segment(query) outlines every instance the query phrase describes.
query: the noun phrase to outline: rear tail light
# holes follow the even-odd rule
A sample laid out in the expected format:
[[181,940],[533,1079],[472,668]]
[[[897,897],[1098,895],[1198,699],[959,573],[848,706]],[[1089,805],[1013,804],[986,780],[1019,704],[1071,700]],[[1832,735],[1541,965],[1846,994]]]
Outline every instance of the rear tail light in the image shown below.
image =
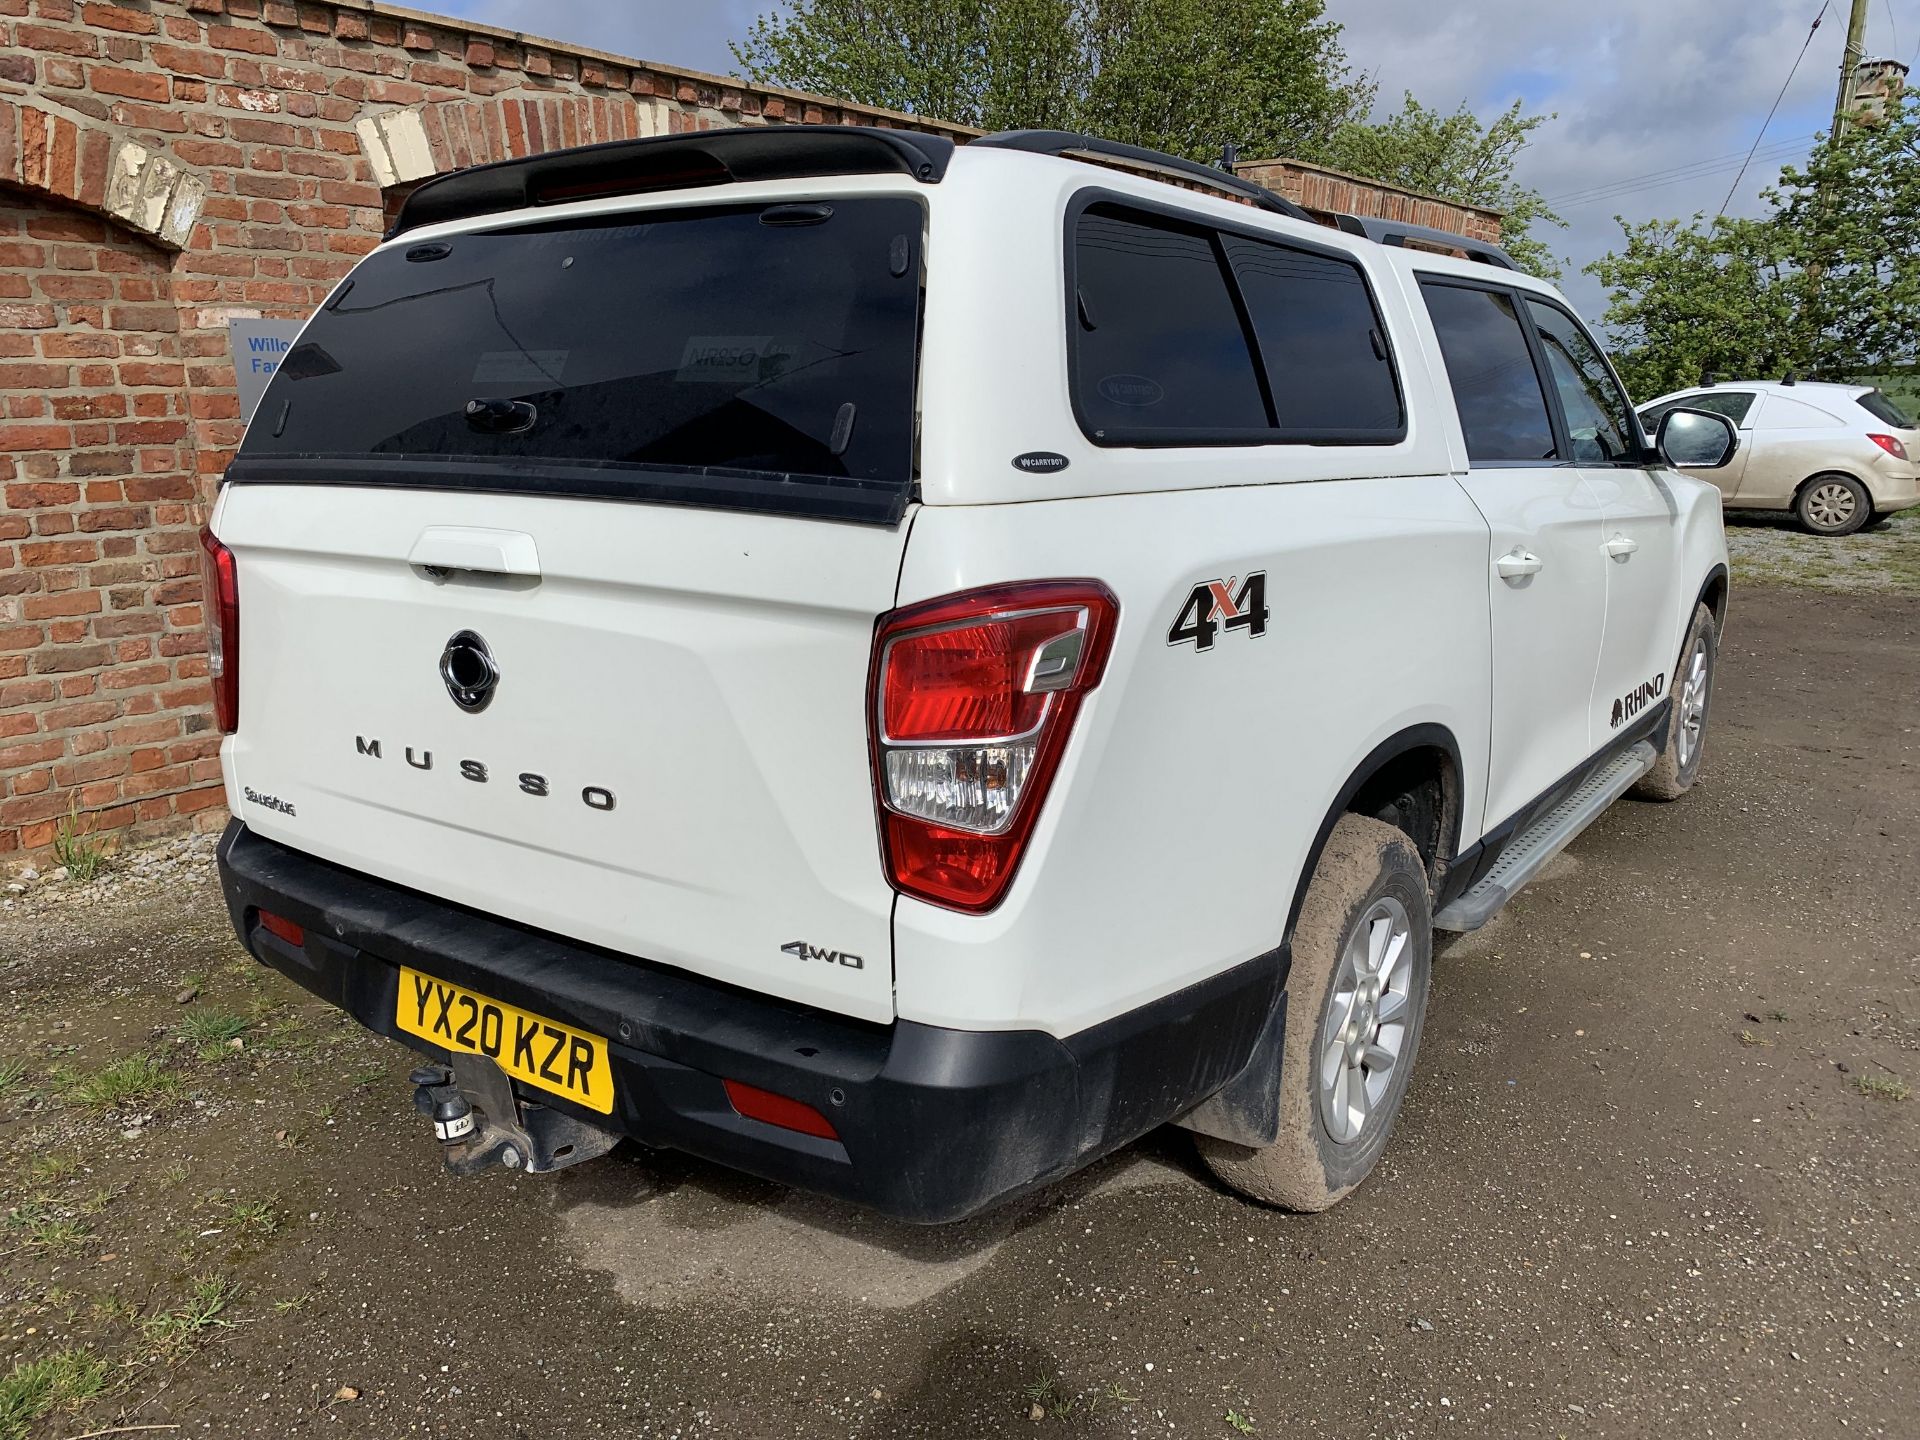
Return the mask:
[[222,734],[235,734],[238,722],[238,681],[239,625],[236,569],[233,553],[207,529],[202,532],[204,592],[203,607],[208,640],[209,671],[216,722]]
[[1096,580],[1019,583],[965,592],[890,613],[878,625],[872,675],[872,723],[883,849],[891,883],[898,891],[956,910],[982,912],[998,904],[1012,878],[1068,740],[1081,700],[1100,681],[1119,611],[1114,594]]
[[1908,453],[1902,441],[1896,436],[1880,433],[1870,433],[1868,438],[1889,454],[1903,461],[1908,459]]
[[820,1111],[800,1101],[726,1078],[723,1083],[730,1105],[741,1116],[807,1135],[833,1140],[839,1138],[830,1121]]

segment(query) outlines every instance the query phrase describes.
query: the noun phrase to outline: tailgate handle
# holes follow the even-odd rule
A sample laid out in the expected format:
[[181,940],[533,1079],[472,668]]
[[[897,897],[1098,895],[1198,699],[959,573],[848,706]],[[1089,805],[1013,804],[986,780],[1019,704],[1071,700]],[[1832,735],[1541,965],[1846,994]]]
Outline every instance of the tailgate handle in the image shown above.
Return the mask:
[[423,531],[407,558],[410,565],[436,571],[462,571],[537,578],[541,575],[535,538],[520,532],[476,527],[434,526]]

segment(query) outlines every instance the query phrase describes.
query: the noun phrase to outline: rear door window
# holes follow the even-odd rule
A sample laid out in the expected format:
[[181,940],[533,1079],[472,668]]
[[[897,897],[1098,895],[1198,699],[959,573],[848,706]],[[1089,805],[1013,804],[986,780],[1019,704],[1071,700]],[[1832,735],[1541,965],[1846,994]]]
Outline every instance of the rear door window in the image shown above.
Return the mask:
[[1271,390],[1276,426],[1284,438],[1384,443],[1400,440],[1405,432],[1402,401],[1381,320],[1362,271],[1355,263],[1329,255],[1229,234],[1222,241],[1252,324]]
[[1078,215],[1072,248],[1075,311],[1072,392],[1082,426],[1093,440],[1113,444],[1255,443],[1268,437],[1269,419],[1254,359],[1222,262],[1218,239],[1210,230],[1099,202]]
[[1422,278],[1421,289],[1436,330],[1462,426],[1470,460],[1477,463],[1550,462],[1557,458],[1557,447],[1546,398],[1514,297],[1506,292]]
[[236,463],[256,479],[289,462],[321,462],[343,481],[372,466],[382,484],[447,484],[449,475],[489,477],[484,488],[578,488],[615,495],[641,471],[722,472],[731,476],[911,484],[923,207],[909,199],[863,197],[808,204],[659,211],[491,230],[389,248],[365,260],[302,334],[265,394]]

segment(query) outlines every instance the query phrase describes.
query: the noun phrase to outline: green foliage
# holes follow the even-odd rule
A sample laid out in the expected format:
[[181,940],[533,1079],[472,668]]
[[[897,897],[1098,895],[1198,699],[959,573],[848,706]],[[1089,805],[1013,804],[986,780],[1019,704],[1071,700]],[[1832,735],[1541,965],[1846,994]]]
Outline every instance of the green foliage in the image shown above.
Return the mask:
[[107,1382],[108,1366],[83,1347],[60,1350],[37,1361],[17,1363],[0,1381],[0,1440],[23,1440],[35,1422],[56,1409],[75,1409],[100,1393]]
[[1643,400],[1697,383],[1704,378],[1778,378],[1789,370],[1805,370],[1811,361],[1798,321],[1804,277],[1790,271],[1777,225],[1769,221],[1719,219],[1706,226],[1698,215],[1689,226],[1670,219],[1623,226],[1627,245],[1587,267],[1613,293],[1605,318],[1616,339],[1615,361],[1631,394]]
[[1348,123],[1336,133],[1327,158],[1334,168],[1460,203],[1503,211],[1503,245],[1528,272],[1557,281],[1561,272],[1547,245],[1529,233],[1535,223],[1564,227],[1565,222],[1548,207],[1539,193],[1513,181],[1514,165],[1535,131],[1554,116],[1525,114],[1518,99],[1490,123],[1484,123],[1464,103],[1451,114],[1426,106],[1408,92],[1400,112],[1379,123]]
[[111,1063],[92,1074],[79,1074],[69,1071],[57,1073],[56,1080],[62,1097],[92,1109],[105,1109],[164,1098],[176,1094],[181,1087],[179,1078],[165,1071],[160,1061],[151,1055],[137,1054]]
[[1324,0],[793,0],[758,21],[732,51],[748,78],[987,129],[1054,128],[1083,131],[1209,161],[1230,141],[1248,155],[1321,156],[1344,125],[1367,113],[1373,87],[1350,74],[1336,24],[1324,18]]
[[68,872],[69,878],[78,882],[90,881],[105,865],[109,857],[105,847],[87,834],[77,808],[77,796],[70,806],[68,816],[57,826],[54,848],[57,860]]
[[1605,320],[1622,342],[1619,361],[1634,394],[1646,397],[1695,383],[1706,373],[1723,378],[1774,378],[1788,370],[1838,380],[1865,370],[1910,369],[1920,358],[1920,93],[1910,92],[1883,123],[1855,126],[1818,146],[1804,169],[1787,168],[1766,196],[1774,209],[1763,219],[1622,224],[1626,246],[1587,267],[1612,291]]

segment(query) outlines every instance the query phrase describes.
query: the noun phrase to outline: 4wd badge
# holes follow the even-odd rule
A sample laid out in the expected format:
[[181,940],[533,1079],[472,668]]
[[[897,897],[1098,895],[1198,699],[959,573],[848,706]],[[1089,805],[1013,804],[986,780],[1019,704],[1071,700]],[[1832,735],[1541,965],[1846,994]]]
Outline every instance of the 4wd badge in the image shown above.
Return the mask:
[[1242,630],[1254,638],[1265,635],[1270,612],[1265,601],[1265,572],[1255,571],[1245,576],[1211,580],[1194,586],[1169,631],[1166,640],[1171,647],[1192,643],[1200,653],[1211,649],[1219,632]]

